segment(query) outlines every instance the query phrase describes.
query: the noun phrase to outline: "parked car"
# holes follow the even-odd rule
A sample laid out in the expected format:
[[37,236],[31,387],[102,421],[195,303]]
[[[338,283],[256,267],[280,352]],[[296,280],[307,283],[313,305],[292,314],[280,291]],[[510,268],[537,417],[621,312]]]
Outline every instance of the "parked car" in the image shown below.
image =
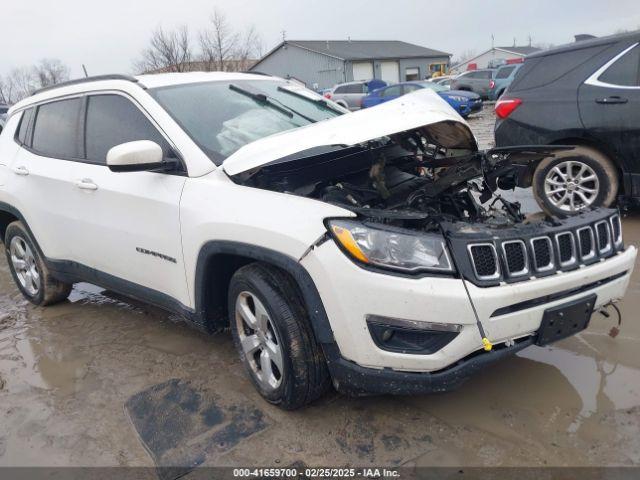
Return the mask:
[[[11,276],[26,299],[40,307],[65,300],[75,282],[86,281],[175,312],[205,332],[230,329],[239,357],[256,389],[268,401],[290,410],[316,399],[332,385],[349,394],[434,392],[453,389],[478,369],[533,344],[544,345],[585,329],[592,313],[624,295],[636,257],[636,248],[624,245],[618,211],[603,208],[564,220],[524,219],[517,205],[493,194],[494,186],[508,184],[518,166],[554,150],[511,149],[481,153],[467,123],[431,92],[421,89],[401,100],[349,114],[311,91],[274,77],[224,72],[194,73],[129,76],[106,76],[72,81],[39,91],[14,106],[0,138],[0,232]],[[606,241],[606,250],[581,239],[595,234]],[[217,369],[206,355],[198,369]]]
[[501,66],[497,69],[493,80],[490,81],[489,100],[496,100],[501,97],[513,80],[516,74],[522,65],[522,62],[517,64],[513,64]]
[[434,83],[435,83],[444,87],[450,89],[451,82],[452,82],[455,77],[456,76],[448,76],[446,77],[442,77],[435,80]]
[[527,184],[532,185],[535,196],[542,208],[549,213],[556,215],[572,214],[593,206],[611,206],[618,195],[627,202],[638,204],[640,198],[640,32],[636,32],[588,40],[536,53],[527,57],[513,82],[495,106],[496,114],[495,136],[498,147],[525,143],[534,145],[569,144],[577,147],[540,162]]
[[376,90],[365,97],[362,102],[362,107],[365,108],[375,106],[397,98],[408,93],[421,89],[429,89],[437,92],[439,96],[449,103],[450,106],[464,118],[468,117],[472,113],[476,112],[482,109],[483,104],[480,96],[472,92],[451,90],[434,82],[423,81],[421,82],[405,82],[389,86]]
[[491,83],[495,75],[496,70],[492,69],[478,69],[464,72],[451,81],[450,86],[451,90],[460,90],[471,91],[480,95],[483,99],[487,99],[489,96],[489,92],[491,87]]
[[387,86],[387,83],[378,79],[372,79],[367,81],[360,81],[344,83],[334,86],[332,90],[324,95],[326,98],[331,100],[339,105],[352,111],[359,110],[362,105],[362,100],[366,95],[375,90],[382,87]]

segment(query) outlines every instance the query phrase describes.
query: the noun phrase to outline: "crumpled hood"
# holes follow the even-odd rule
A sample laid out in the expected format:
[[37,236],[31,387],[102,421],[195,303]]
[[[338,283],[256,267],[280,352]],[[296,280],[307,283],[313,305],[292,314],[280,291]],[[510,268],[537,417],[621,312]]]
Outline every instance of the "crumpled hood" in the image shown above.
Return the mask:
[[467,123],[436,93],[427,89],[422,89],[372,108],[362,110],[266,137],[245,145],[224,160],[222,166],[227,174],[233,176],[262,166],[287,156],[316,147],[335,145],[351,146],[392,134],[423,127],[427,128],[432,137],[445,147],[449,148],[477,150],[477,143]]

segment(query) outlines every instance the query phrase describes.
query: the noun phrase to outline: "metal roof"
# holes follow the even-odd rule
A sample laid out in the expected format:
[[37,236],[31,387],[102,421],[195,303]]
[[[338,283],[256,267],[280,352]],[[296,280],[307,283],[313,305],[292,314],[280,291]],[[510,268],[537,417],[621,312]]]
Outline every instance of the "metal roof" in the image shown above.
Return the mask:
[[497,46],[496,49],[502,50],[522,55],[527,55],[541,50],[542,49],[530,46]]
[[287,40],[276,47],[274,51],[278,49],[285,44],[293,45],[322,54],[339,58],[345,60],[393,59],[406,58],[450,56],[452,54],[445,52],[401,41],[392,40]]

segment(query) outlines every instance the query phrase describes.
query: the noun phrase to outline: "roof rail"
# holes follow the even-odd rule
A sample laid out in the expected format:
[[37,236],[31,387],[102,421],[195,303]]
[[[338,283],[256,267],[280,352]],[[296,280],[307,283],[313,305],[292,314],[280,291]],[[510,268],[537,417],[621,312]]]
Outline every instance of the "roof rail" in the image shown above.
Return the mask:
[[243,71],[239,73],[258,75],[265,76],[269,76],[269,77],[274,76],[268,73],[259,71],[253,71],[247,70],[249,71]]
[[44,87],[33,91],[32,96],[43,92],[62,87],[79,84],[96,81],[107,80],[122,80],[129,81],[138,84],[139,80],[133,76],[121,74],[109,74],[105,75],[101,75],[93,76],[71,80]]

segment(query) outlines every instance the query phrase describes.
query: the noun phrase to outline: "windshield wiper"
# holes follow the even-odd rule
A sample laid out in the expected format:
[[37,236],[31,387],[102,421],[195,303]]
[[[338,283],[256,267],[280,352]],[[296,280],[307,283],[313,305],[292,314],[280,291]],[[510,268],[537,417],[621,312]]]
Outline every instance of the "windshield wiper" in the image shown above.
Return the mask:
[[258,91],[252,91],[239,86],[235,84],[230,84],[229,87],[232,90],[245,95],[253,99],[262,104],[267,105],[277,110],[291,118],[296,115],[312,123],[316,123],[316,120],[301,113],[277,99]]
[[294,117],[293,116],[293,112],[290,111],[290,109],[285,108],[272,101],[273,100],[264,93],[251,91],[234,84],[230,84],[229,87],[232,90],[251,98],[259,103],[270,106],[272,108],[277,110],[285,115],[290,118]]
[[334,111],[343,114],[345,112],[337,108],[325,99],[321,98],[314,99],[293,90],[288,89],[282,86],[278,86],[278,91],[281,91],[313,103],[321,105]]

